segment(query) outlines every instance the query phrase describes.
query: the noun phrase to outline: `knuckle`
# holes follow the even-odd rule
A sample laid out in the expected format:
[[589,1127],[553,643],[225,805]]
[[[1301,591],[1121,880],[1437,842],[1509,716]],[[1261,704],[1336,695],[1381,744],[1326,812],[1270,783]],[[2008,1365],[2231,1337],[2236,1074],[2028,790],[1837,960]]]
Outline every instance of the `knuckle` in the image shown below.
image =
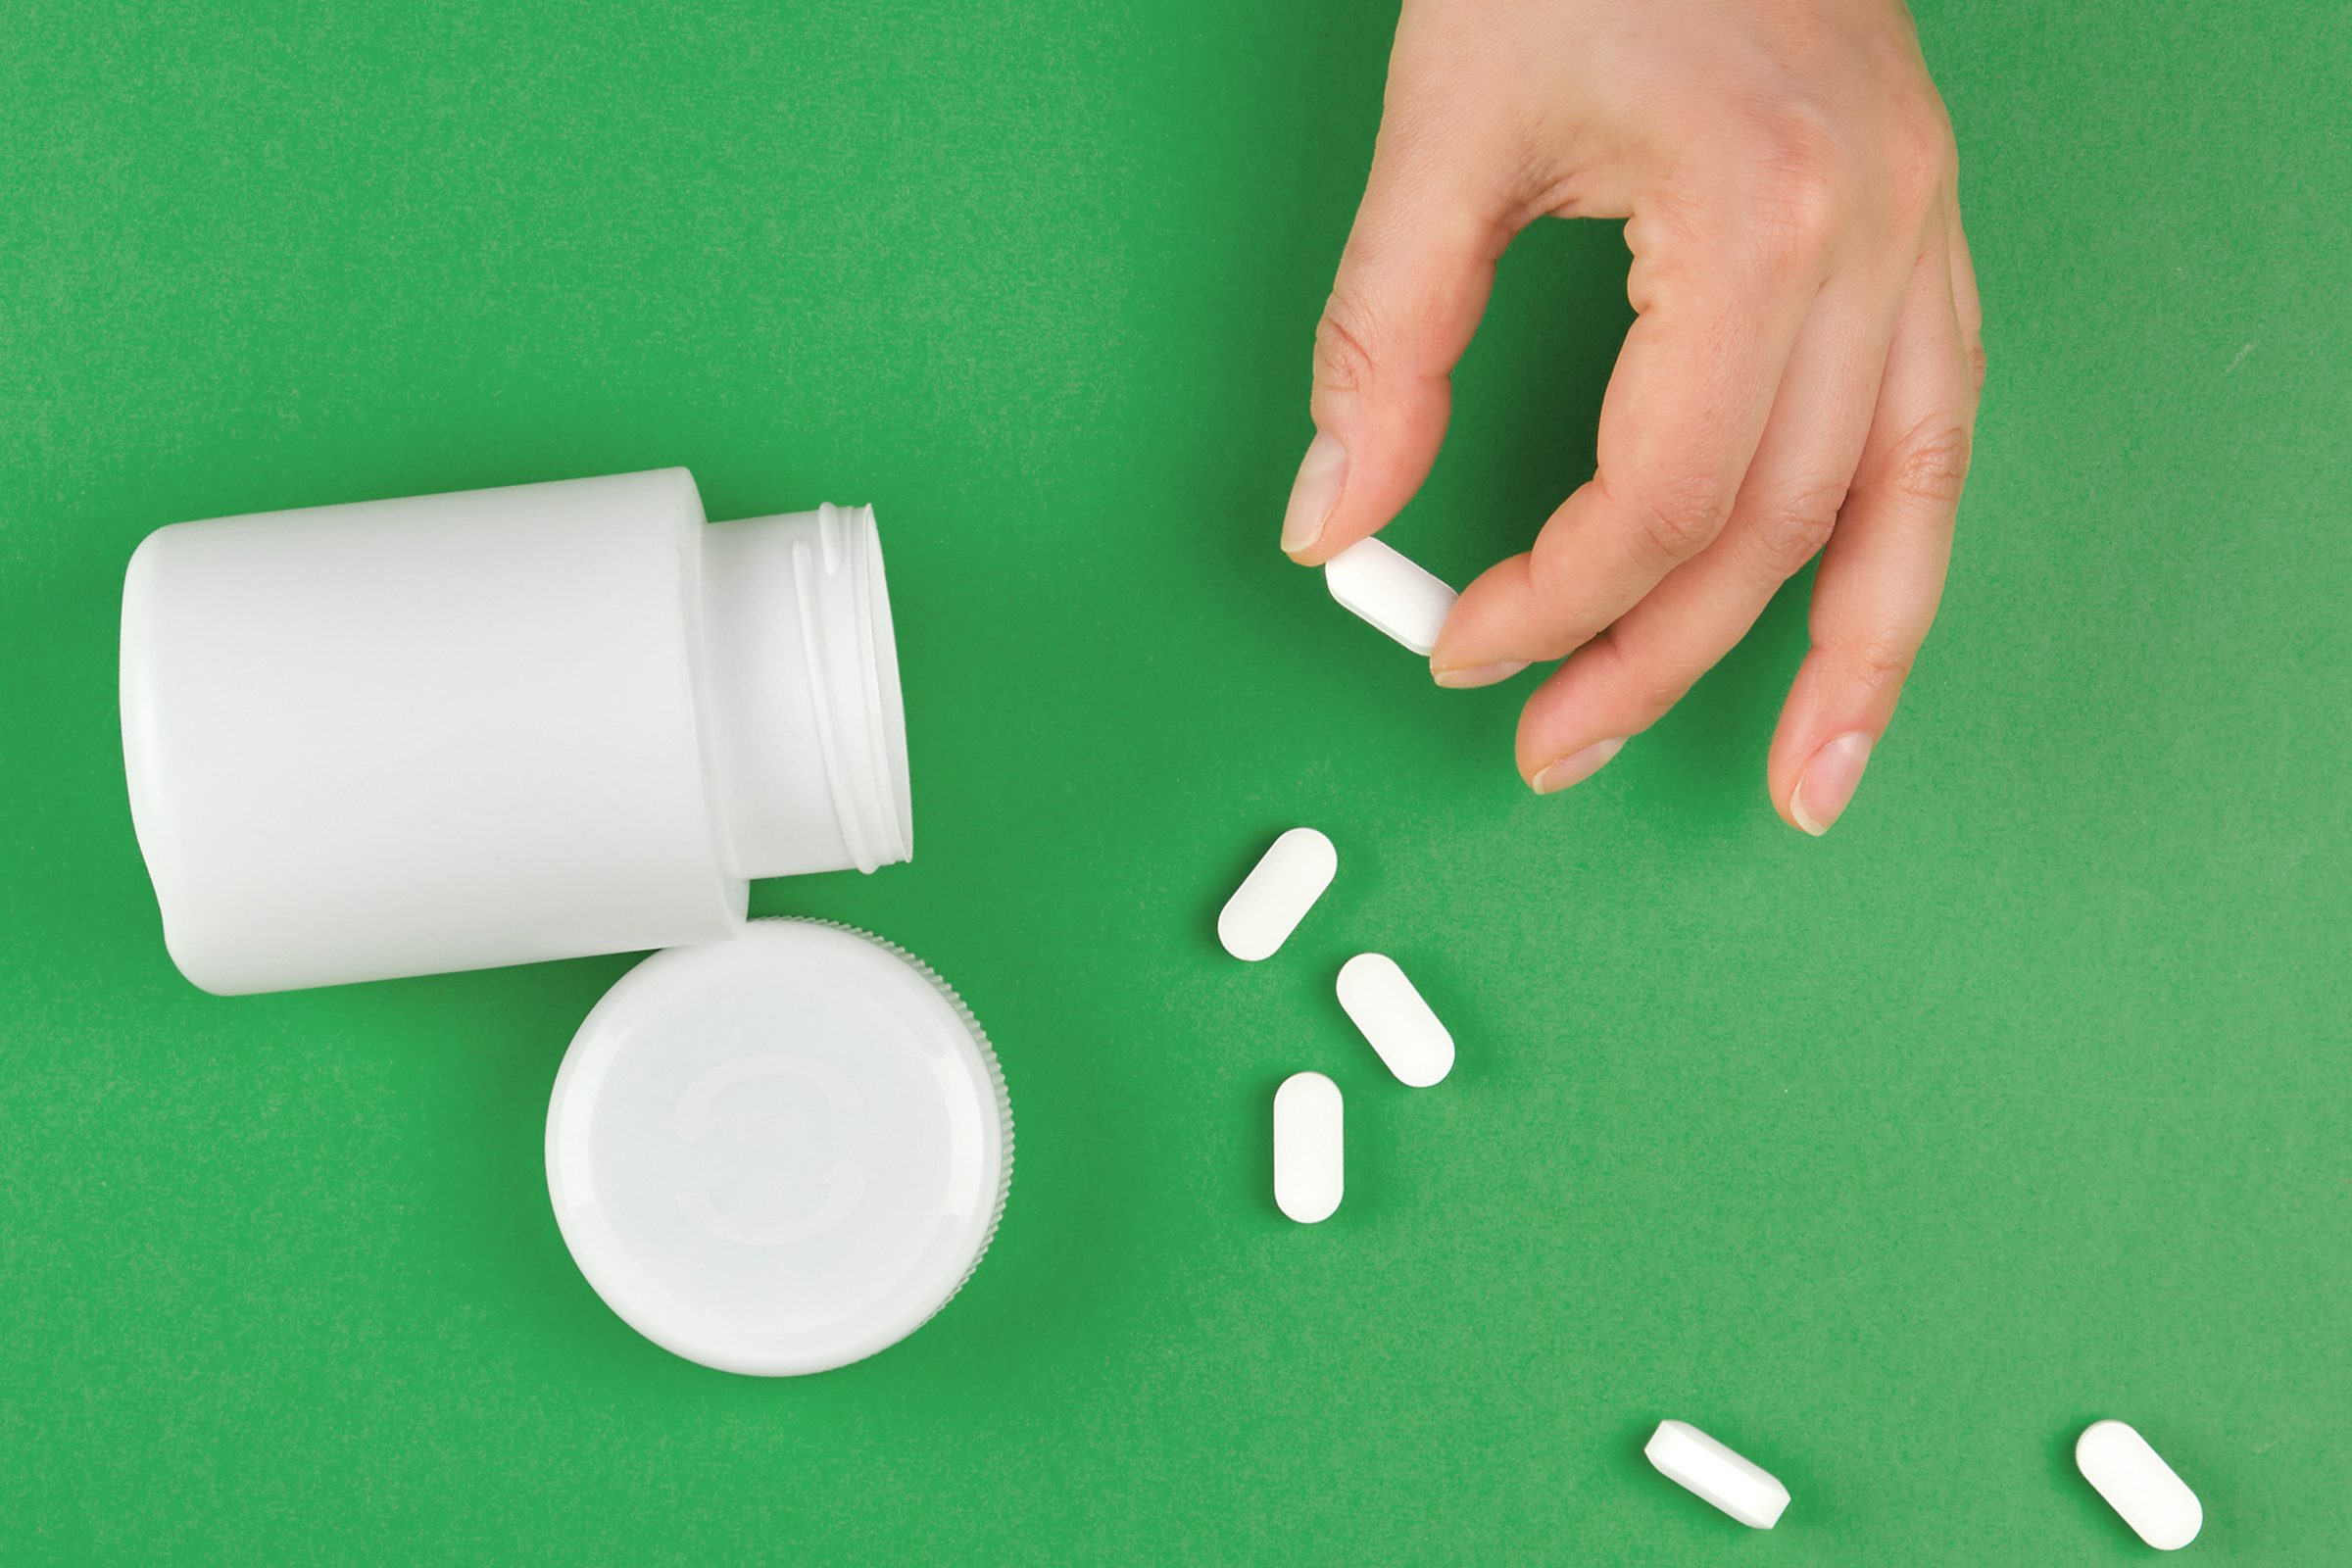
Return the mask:
[[1945,185],[1951,177],[1957,161],[1951,138],[1941,116],[1921,111],[1899,115],[1886,136],[1886,163],[1889,201],[1896,219],[1907,227],[1915,227],[1933,216],[1941,205]]
[[1626,685],[1636,710],[1646,715],[1662,715],[1686,698],[1703,671],[1681,662],[1649,661],[1628,669]]
[[1965,482],[1970,461],[1971,434],[1966,424],[1955,419],[1939,418],[1921,424],[1897,446],[1892,461],[1888,484],[1897,497],[1907,502],[1946,511],[1956,504]]
[[1657,560],[1679,563],[1697,553],[1718,534],[1728,516],[1733,499],[1728,487],[1710,475],[1670,479],[1639,485],[1623,504],[1623,512],[1641,544]]
[[1849,490],[1844,482],[1815,480],[1796,485],[1773,497],[1757,510],[1752,525],[1743,531],[1750,553],[1765,573],[1776,580],[1786,578],[1802,568],[1829,541]]
[[1346,294],[1332,294],[1316,328],[1313,352],[1313,380],[1319,388],[1347,394],[1358,391],[1370,382],[1376,364],[1370,345],[1372,336],[1366,314]]
[[1913,669],[1918,649],[1916,644],[1886,630],[1874,630],[1822,648],[1844,678],[1872,693],[1899,689]]
[[1850,161],[1836,133],[1824,122],[1797,111],[1782,111],[1758,133],[1754,167],[1748,172],[1750,195],[1749,230],[1761,264],[1775,274],[1811,274],[1822,267],[1853,223],[1856,186]]

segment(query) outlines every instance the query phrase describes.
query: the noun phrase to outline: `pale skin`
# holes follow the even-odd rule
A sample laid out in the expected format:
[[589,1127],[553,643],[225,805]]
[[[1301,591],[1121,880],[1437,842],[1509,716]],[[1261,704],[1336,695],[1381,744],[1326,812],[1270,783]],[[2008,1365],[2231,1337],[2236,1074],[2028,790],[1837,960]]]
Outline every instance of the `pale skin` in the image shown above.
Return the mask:
[[1430,663],[1441,686],[1481,687],[1560,660],[1524,704],[1515,748],[1522,777],[1544,794],[1581,783],[1660,717],[1746,633],[1778,587],[1818,555],[1805,654],[1769,751],[1767,790],[1784,821],[1818,836],[1847,808],[1939,603],[1984,371],[1979,298],[1958,210],[1952,131],[1904,10],[1892,0],[1404,0],[1371,173],[1315,341],[1311,443],[1284,516],[1282,548],[1313,566],[1391,521],[1429,475],[1449,419],[1452,372],[1485,311],[1498,255],[1541,216],[1625,220],[1635,318],[1602,400],[1594,473],[1544,521],[1530,548],[1472,582],[1445,626]]

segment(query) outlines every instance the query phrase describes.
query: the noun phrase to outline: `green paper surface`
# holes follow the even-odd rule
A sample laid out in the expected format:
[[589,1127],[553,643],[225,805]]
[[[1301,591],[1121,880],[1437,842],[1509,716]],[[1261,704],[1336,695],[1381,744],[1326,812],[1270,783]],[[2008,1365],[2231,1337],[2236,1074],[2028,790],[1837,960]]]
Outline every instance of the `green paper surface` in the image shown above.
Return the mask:
[[[1764,747],[1804,640],[1801,582],[1676,712],[1584,787],[1540,801],[1511,772],[1512,687],[1449,694],[1277,554],[1279,510],[1304,441],[1308,341],[1371,152],[1391,15],[1348,4],[357,6],[19,7],[0,72],[0,1562],[2078,1563],[2145,1557],[2071,1466],[2073,1437],[2101,1415],[2134,1422],[2205,1499],[2200,1564],[2337,1564],[2352,1552],[2352,26],[2342,6],[1929,3],[1921,29],[1957,123],[1992,368],[1944,614],[1848,816],[1818,843],[1777,822],[1763,793]],[[839,1374],[772,1383],[708,1372],[644,1343],[600,1304],[562,1250],[540,1168],[545,1100],[569,1035],[627,956],[237,1001],[200,995],[172,970],[125,808],[114,701],[118,589],[135,542],[169,520],[687,464],[715,517],[872,501],[884,525],[910,709],[919,854],[908,867],[760,885],[754,906],[869,926],[937,966],[991,1029],[1011,1086],[1020,1155],[1004,1228],[963,1296],[905,1345]],[[1523,542],[1591,466],[1593,415],[1627,313],[1615,227],[1545,223],[1511,251],[1435,478],[1389,537],[1456,583]],[[1266,841],[1302,821],[1338,842],[1340,880],[1276,960],[1244,966],[1215,948],[1213,911]],[[1396,956],[1455,1031],[1459,1067],[1426,1093],[1391,1082],[1335,1004],[1337,965],[1366,947]],[[1348,1095],[1348,1202],[1311,1230],[1273,1210],[1266,1128],[1274,1084],[1313,1066]],[[1752,1535],[1650,1473],[1640,1445],[1670,1414],[1774,1470],[1795,1500],[1771,1536]]]

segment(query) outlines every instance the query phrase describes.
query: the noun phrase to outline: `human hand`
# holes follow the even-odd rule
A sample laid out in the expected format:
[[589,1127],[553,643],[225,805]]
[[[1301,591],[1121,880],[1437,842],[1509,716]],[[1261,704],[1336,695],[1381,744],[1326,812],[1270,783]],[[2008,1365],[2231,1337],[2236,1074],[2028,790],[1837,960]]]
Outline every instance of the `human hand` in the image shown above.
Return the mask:
[[1550,515],[1530,550],[1484,572],[1460,597],[1431,659],[1440,685],[1491,685],[1537,662],[1568,659],[1527,700],[1517,734],[1518,767],[1540,793],[1581,782],[1660,716],[1748,630],[1779,585],[1819,553],[1805,656],[1770,749],[1768,790],[1786,821],[1819,835],[1842,812],[1891,713],[1940,596],[1983,375],[1979,300],[1958,212],[1952,133],[1904,11],[1893,0],[1404,0],[1370,178],[1316,336],[1311,415],[1317,431],[1291,494],[1281,544],[1300,564],[1318,564],[1390,521],[1428,476],[1448,422],[1451,372],[1482,317],[1498,256],[1520,229],[1542,216],[1626,219],[1634,322],[1599,415],[1596,472]]

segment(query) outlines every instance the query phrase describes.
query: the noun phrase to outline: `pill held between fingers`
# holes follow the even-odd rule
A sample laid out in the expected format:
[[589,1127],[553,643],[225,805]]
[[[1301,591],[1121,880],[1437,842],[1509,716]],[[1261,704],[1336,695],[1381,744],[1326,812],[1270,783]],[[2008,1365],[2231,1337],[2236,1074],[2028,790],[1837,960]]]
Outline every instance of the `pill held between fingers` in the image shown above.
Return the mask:
[[1367,537],[1331,559],[1324,566],[1327,589],[1341,605],[1406,648],[1426,658],[1433,652],[1439,632],[1459,595],[1448,585],[1377,538]]
[[1788,1492],[1777,1479],[1718,1441],[1680,1420],[1664,1420],[1645,1446],[1644,1453],[1659,1472],[1740,1522],[1756,1529],[1772,1529],[1789,1502]]
[[2075,1453],[2082,1474],[2147,1545],[2164,1550],[2179,1549],[2194,1540],[2202,1526],[2201,1501],[2133,1427],[2119,1420],[2107,1419],[2093,1423],[2080,1436]]
[[1338,1209],[1344,1191],[1344,1102],[1338,1086],[1324,1074],[1309,1071],[1294,1074],[1278,1088],[1274,1101],[1273,1126],[1275,1200],[1289,1218],[1304,1224],[1320,1223]]
[[1300,827],[1287,831],[1275,841],[1225,905],[1218,918],[1219,943],[1235,957],[1250,961],[1265,959],[1280,948],[1332,881],[1337,869],[1336,850],[1329,838],[1314,828]]
[[1446,1078],[1455,1060],[1455,1048],[1449,1033],[1397,964],[1385,955],[1367,953],[1349,959],[1341,969],[1336,989],[1344,1008],[1395,1076],[1407,1087],[1431,1087]]

